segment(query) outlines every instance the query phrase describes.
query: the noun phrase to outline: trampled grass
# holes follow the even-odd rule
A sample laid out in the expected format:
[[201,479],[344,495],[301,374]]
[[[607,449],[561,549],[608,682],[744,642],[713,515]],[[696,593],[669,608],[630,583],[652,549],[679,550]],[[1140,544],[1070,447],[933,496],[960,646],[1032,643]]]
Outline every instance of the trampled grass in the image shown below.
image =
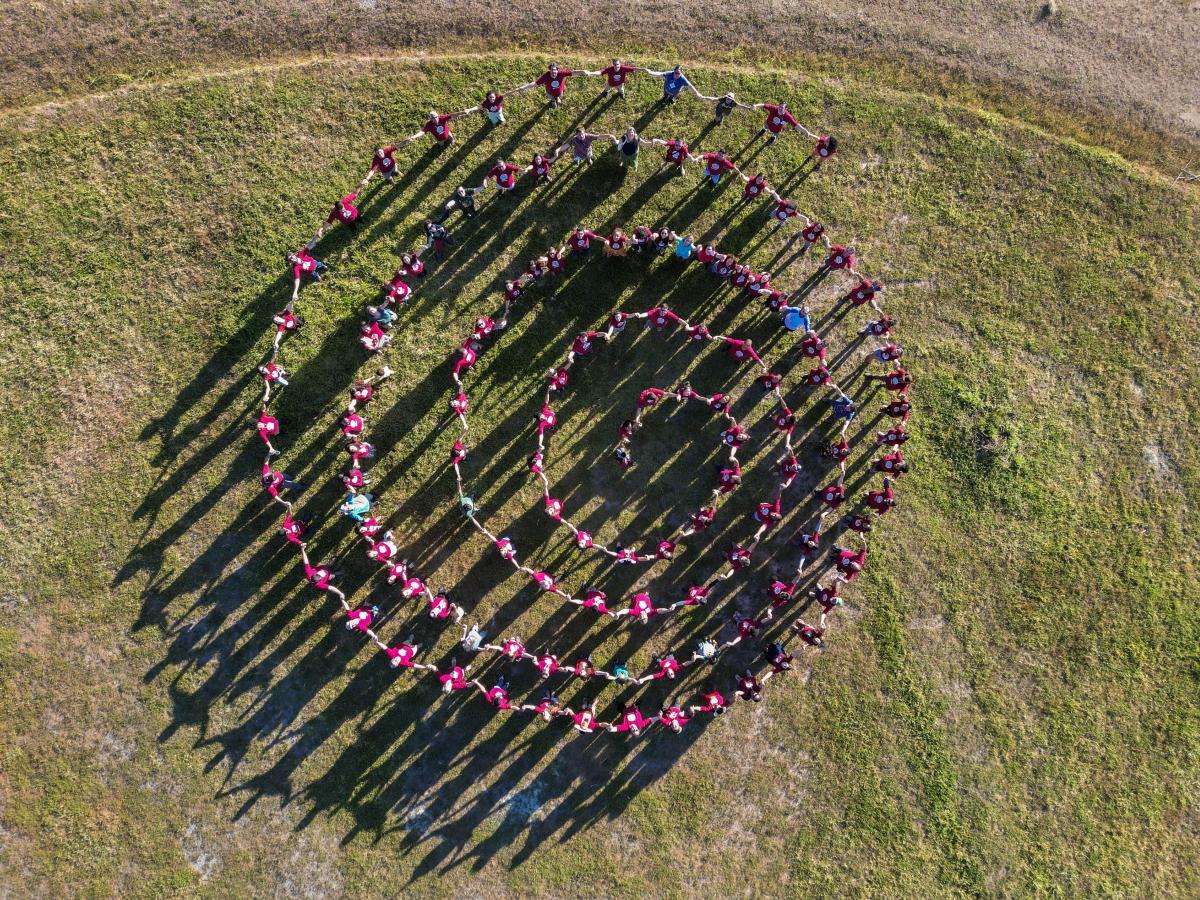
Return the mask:
[[[913,471],[900,483],[900,505],[872,536],[873,557],[825,653],[751,709],[738,708],[697,734],[632,741],[568,739],[564,729],[490,717],[479,702],[442,701],[431,687],[395,674],[336,621],[332,603],[304,588],[254,478],[260,449],[249,425],[270,318],[290,293],[279,263],[363,170],[376,139],[408,133],[427,111],[473,104],[481,86],[521,82],[539,61],[341,64],[168,86],[4,120],[0,148],[5,234],[0,413],[0,555],[10,573],[0,640],[0,787],[5,881],[19,894],[461,894],[1196,893],[1197,680],[1196,541],[1187,513],[1197,500],[1196,196],[1106,150],[1055,139],[997,115],[849,79],[797,81],[781,74],[692,71],[696,82],[754,98],[786,96],[801,120],[840,135],[844,158],[792,192],[885,281],[917,384]],[[399,378],[369,412],[381,501],[421,566],[473,608],[469,617],[636,664],[711,629],[713,609],[656,629],[606,629],[538,598],[499,564],[450,506],[447,358],[472,318],[496,307],[498,281],[575,225],[650,222],[720,235],[766,266],[781,242],[764,236],[766,209],[736,207],[737,191],[698,192],[698,178],[656,178],[650,151],[633,174],[603,155],[589,172],[556,171],[562,183],[486,203],[406,311],[388,359]],[[312,483],[308,503],[333,503],[334,418],[357,368],[374,369],[352,343],[359,313],[437,203],[502,153],[518,159],[557,140],[586,108],[593,81],[553,114],[520,97],[502,130],[463,122],[460,144],[445,154],[414,151],[405,188],[371,190],[361,236],[332,235],[320,249],[333,275],[301,295],[308,328],[284,350],[294,383],[279,400],[284,467]],[[611,307],[646,308],[662,296],[794,356],[760,313],[668,261],[594,261],[576,268],[558,291],[535,293],[474,378],[476,447],[466,466],[487,516],[578,584],[603,573],[551,538],[522,467],[541,375],[576,330],[604,319]],[[677,344],[634,333],[584,367],[564,408],[551,470],[586,516],[618,535],[674,523],[702,494],[712,437],[698,418],[652,419],[639,439],[642,463],[620,480],[605,457],[639,387],[673,382],[692,365]],[[708,111],[685,101],[641,125],[647,136],[698,135]],[[808,147],[786,140],[749,163],[784,184]],[[639,85],[627,104],[601,109],[594,123],[611,130],[649,113],[654,85]],[[330,516],[313,538],[317,555],[335,556],[354,546]],[[755,127],[748,116],[699,141],[739,151]],[[666,593],[706,566],[699,549],[652,585]],[[718,605],[750,601],[767,564]],[[368,568],[356,548],[345,565],[363,597]],[[382,630],[401,638],[409,613],[401,608]],[[787,287],[808,269],[803,261],[776,276]],[[730,375],[699,360],[695,380]]]

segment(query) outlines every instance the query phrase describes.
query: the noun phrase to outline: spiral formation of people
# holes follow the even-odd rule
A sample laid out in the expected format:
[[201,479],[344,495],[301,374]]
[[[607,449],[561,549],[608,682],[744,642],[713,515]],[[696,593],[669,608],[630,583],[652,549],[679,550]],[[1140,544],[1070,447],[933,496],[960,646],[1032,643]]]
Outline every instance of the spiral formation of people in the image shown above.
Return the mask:
[[[431,111],[418,132],[375,147],[363,178],[336,201],[310,241],[285,255],[293,277],[292,301],[274,316],[256,428],[266,451],[260,475],[266,499],[282,508],[279,532],[293,546],[309,587],[340,604],[344,627],[377,646],[384,664],[428,680],[430,704],[441,694],[472,690],[498,713],[519,714],[585,735],[601,730],[628,736],[683,731],[699,716],[719,716],[737,702],[761,703],[769,685],[824,648],[847,589],[868,566],[867,537],[896,502],[894,486],[904,472],[913,377],[904,369],[895,320],[884,311],[885,286],[869,274],[850,243],[837,243],[797,191],[810,176],[835,177],[838,138],[809,130],[782,102],[707,95],[677,66],[660,71],[617,59],[595,72],[552,64],[528,83],[488,90],[476,106],[452,112]],[[450,364],[446,428],[456,432],[448,460],[457,485],[457,507],[435,515],[466,517],[479,541],[550,600],[578,607],[600,620],[643,629],[672,614],[692,618],[697,640],[653,655],[648,667],[635,671],[629,659],[595,659],[476,620],[477,597],[457,596],[421,567],[389,527],[388,495],[373,490],[372,466],[381,461],[370,435],[371,413],[385,395],[404,402],[387,361],[405,306],[420,293],[423,278],[459,241],[456,224],[476,216],[481,203],[504,204],[515,191],[544,191],[570,166],[617,165],[637,172],[643,151],[662,191],[698,178],[703,191],[737,190],[744,205],[767,204],[769,232],[785,237],[773,274],[712,236],[673,229],[671,221],[623,223],[597,231],[583,221],[527,262],[515,259],[492,308],[482,309]],[[337,436],[347,460],[339,479],[345,494],[336,510],[303,507],[304,485],[288,474],[285,449],[291,425],[272,414],[272,399],[290,389],[286,345],[304,326],[303,308],[332,270],[319,256],[329,229],[361,230],[364,200],[404,183],[407,146],[424,140],[450,149],[467,116],[481,116],[492,129],[514,128],[506,114],[513,105],[534,102],[552,110],[578,102],[622,103],[631,78],[661,79],[660,104],[695,103],[697,116],[710,116],[708,146],[692,145],[676,134],[590,132],[581,123],[555,147],[528,147],[495,161],[481,184],[451,185],[450,198],[430,211],[423,244],[400,252],[396,268],[363,313],[357,344],[380,364],[373,375],[354,381],[340,415]],[[598,310],[607,321],[574,335],[545,373],[545,392],[530,431],[525,473],[540,489],[542,512],[555,537],[493,521],[477,498],[476,430],[472,430],[471,375],[479,361],[503,337],[517,308],[551,304],[564,277],[609,278],[617,267],[657,268],[673,279],[704,278],[722,291],[717,307],[758,307],[774,331],[769,350],[700,318],[700,309],[657,302],[644,309]],[[612,436],[611,458],[593,463],[603,481],[633,477],[639,466],[639,431],[666,417],[690,446],[695,428],[711,428],[717,449],[707,487],[691,509],[677,513],[669,530],[621,542],[601,520],[589,525],[556,493],[551,452],[561,439],[557,408],[592,365],[640,328],[663,354],[673,341],[697,361],[696,379],[661,375],[639,386],[635,404]],[[561,573],[529,564],[525,544],[558,538],[648,578],[688,554],[690,583],[668,594],[650,585],[612,596],[601,582],[573,585]],[[367,590],[354,597],[338,587],[339,563],[309,557],[308,538],[318,528],[342,529],[355,537],[359,558],[377,570]],[[808,140],[812,149],[800,171],[766,173],[732,157],[723,145],[735,132],[747,132],[764,152],[779,140]],[[823,328],[857,313],[856,338],[842,347],[827,347]],[[744,571],[760,556],[774,575],[758,585],[744,583]],[[457,651],[444,660],[427,651],[446,632],[457,640]],[[729,510],[735,492],[757,491],[747,512]],[[612,704],[601,690],[608,684],[639,689]],[[766,472],[743,473],[748,447]],[[584,685],[571,702],[559,698],[566,682]],[[750,609],[727,602],[740,594],[752,602]],[[722,545],[707,537],[727,523]]]

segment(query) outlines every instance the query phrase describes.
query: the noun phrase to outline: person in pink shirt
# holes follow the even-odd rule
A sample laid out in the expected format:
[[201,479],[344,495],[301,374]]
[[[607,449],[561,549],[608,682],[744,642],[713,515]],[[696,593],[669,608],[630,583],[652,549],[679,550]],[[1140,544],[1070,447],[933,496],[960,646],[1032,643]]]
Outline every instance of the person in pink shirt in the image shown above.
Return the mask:
[[625,64],[619,59],[613,59],[610,65],[600,70],[598,74],[605,77],[606,83],[600,94],[603,99],[611,90],[615,95],[625,99],[625,88],[629,75],[642,69]]
[[555,63],[551,63],[546,71],[528,85],[523,85],[522,89],[534,86],[541,86],[545,90],[549,106],[554,109],[561,105],[565,92],[567,78],[572,77],[596,75],[601,73],[584,70],[576,70],[561,68]]
[[265,443],[268,450],[268,456],[273,457],[279,455],[280,451],[273,447],[271,439],[279,434],[279,424],[278,419],[270,415],[264,407],[260,411],[256,424],[256,431]]
[[326,264],[312,256],[309,247],[303,247],[296,251],[288,254],[286,258],[288,263],[292,267],[293,279],[293,286],[292,301],[296,301],[303,278],[308,277],[315,281],[320,281],[327,270]]

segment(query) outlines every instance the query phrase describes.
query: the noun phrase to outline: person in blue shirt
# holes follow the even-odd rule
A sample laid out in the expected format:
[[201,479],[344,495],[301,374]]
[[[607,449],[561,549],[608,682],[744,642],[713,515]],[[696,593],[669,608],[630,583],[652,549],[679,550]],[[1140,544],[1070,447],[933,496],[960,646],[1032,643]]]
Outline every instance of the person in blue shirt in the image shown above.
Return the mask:
[[698,97],[702,96],[683,73],[681,66],[677,65],[672,70],[657,72],[659,71],[648,70],[648,74],[664,79],[663,90],[663,95],[660,102],[673,104],[680,94],[685,88],[692,91]]
[[856,406],[851,398],[845,394],[839,392],[839,396],[830,399],[834,418],[841,418],[846,420],[847,422],[855,418],[857,411]]
[[790,306],[784,306],[781,311],[783,318],[783,324],[786,329],[791,332],[801,331],[805,333],[811,330],[811,325],[807,307],[803,306],[796,307]]
[[675,255],[681,259],[687,260],[692,257],[696,245],[693,236],[678,235],[676,239]]

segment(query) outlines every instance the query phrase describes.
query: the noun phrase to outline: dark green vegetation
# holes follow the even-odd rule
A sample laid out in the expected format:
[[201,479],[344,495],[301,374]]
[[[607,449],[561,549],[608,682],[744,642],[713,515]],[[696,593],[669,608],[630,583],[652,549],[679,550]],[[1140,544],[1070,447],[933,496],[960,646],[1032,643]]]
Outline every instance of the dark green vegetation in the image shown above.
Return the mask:
[[[261,453],[248,426],[271,315],[290,292],[279,263],[364,169],[375,139],[409,132],[426,110],[475,103],[478,85],[522,81],[535,64],[446,64],[417,70],[380,63],[310,67],[166,87],[4,119],[0,153],[5,219],[0,418],[0,557],[8,571],[0,645],[0,800],[4,881],[23,894],[400,894],[437,894],[692,893],[1196,893],[1197,717],[1196,533],[1185,518],[1197,497],[1197,200],[1157,173],[963,105],[856,83],[694,70],[697,82],[756,98],[787,96],[800,117],[840,135],[845,158],[795,189],[797,201],[859,247],[867,270],[882,275],[917,377],[914,464],[827,653],[751,709],[738,709],[691,738],[564,740],[565,730],[497,719],[393,673],[334,621],[333,603],[305,589],[253,478]],[[610,157],[559,185],[488,204],[406,313],[389,360],[401,377],[367,417],[384,453],[373,469],[406,544],[484,620],[494,615],[567,647],[594,637],[599,663],[627,650],[639,664],[703,628],[695,618],[619,635],[533,597],[448,510],[447,356],[477,313],[495,307],[497,282],[574,225],[664,221],[700,232],[719,226],[728,247],[758,245],[766,207],[734,210],[735,191],[701,203],[696,179],[654,179],[651,155],[625,175]],[[361,356],[352,343],[359,312],[449,188],[495,159],[552,144],[586,106],[580,84],[564,110],[537,116],[528,97],[514,103],[509,126],[489,135],[473,120],[447,155],[415,153],[410,187],[371,194],[361,237],[332,236],[321,250],[334,275],[301,296],[309,327],[285,352],[295,380],[280,402],[285,466],[314,484],[308,503],[334,502],[333,421]],[[672,287],[669,265],[592,261],[552,296],[533,297],[475,379],[478,456],[467,463],[489,515],[579,584],[590,571],[550,534],[523,473],[535,386],[573,332],[619,306],[645,308],[669,289],[672,304],[766,339],[767,323],[695,275]],[[633,336],[585,368],[565,409],[552,472],[609,528],[676,520],[703,489],[699,448],[666,468],[672,426],[652,417],[639,467],[617,485],[605,453],[638,388],[675,380],[688,366],[679,344]],[[708,113],[687,101],[644,124],[649,136],[697,135]],[[808,147],[787,140],[755,160],[782,183]],[[649,109],[650,84],[596,121],[614,129]],[[313,540],[321,555],[349,548],[343,523],[328,523]],[[754,127],[744,118],[721,137],[736,152]],[[356,549],[347,566],[353,584],[369,572]],[[751,252],[764,265],[779,249],[773,238]],[[798,263],[778,278],[793,285],[807,265]],[[402,637],[403,613],[382,630]]]

